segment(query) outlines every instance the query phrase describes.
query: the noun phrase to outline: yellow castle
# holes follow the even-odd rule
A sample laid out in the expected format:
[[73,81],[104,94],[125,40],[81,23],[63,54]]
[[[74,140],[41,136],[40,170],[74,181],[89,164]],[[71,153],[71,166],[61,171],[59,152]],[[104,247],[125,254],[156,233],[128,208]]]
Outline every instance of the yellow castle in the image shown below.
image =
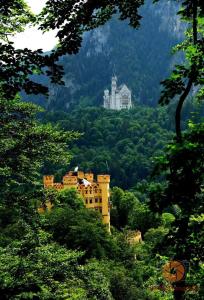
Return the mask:
[[[107,225],[109,232],[110,230],[110,202],[109,200],[110,196],[109,189],[110,179],[110,175],[97,175],[97,179],[95,182],[93,173],[86,173],[76,170],[78,171],[69,171],[63,178],[62,183],[54,183],[54,175],[47,175],[43,177],[44,188],[53,188],[59,190],[72,188],[76,188],[81,195],[84,201],[86,208],[98,210],[102,215],[103,223]],[[50,208],[48,205],[48,209]]]

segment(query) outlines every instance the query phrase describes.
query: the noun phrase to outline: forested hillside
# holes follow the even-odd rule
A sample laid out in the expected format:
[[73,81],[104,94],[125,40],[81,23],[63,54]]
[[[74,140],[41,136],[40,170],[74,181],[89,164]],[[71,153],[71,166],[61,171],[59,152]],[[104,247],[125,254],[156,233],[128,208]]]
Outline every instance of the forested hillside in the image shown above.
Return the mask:
[[[111,175],[111,186],[116,185],[126,189],[132,187],[142,180],[147,178],[151,173],[154,167],[154,158],[162,153],[163,146],[172,138],[172,131],[170,131],[171,121],[166,115],[166,109],[153,109],[146,106],[138,106],[130,110],[116,111],[106,110],[102,108],[79,108],[70,113],[56,112],[44,114],[42,119],[61,126],[63,130],[71,130],[79,132],[83,135],[72,145],[71,150],[73,157],[70,167],[74,168],[76,166],[85,171],[92,171],[97,174],[107,173]],[[52,170],[47,169],[46,172],[50,173]],[[67,165],[61,174],[66,171]],[[54,171],[59,173],[60,169]]]
[[[204,93],[204,9],[203,0],[159,1],[153,6],[149,1],[121,0],[87,1],[69,0],[48,0],[40,14],[34,15],[24,0],[0,0],[0,7],[0,299],[6,300],[204,300],[204,120],[196,114],[189,118],[195,107],[200,112]],[[11,41],[12,36],[25,30],[26,26],[35,26],[44,31],[55,30],[59,39],[58,45],[50,53],[44,53],[40,50],[16,49]],[[135,102],[134,109],[120,111],[106,110],[100,106],[104,87],[108,86],[113,72],[132,89]],[[65,176],[61,185],[61,176],[77,165],[80,170],[104,173],[94,181],[92,175],[74,171]],[[169,54],[170,47],[181,38],[182,42],[173,49],[179,54],[179,63],[173,66]],[[160,92],[159,82],[166,74],[170,74],[163,82],[159,108],[153,107]],[[27,100],[42,102],[50,94],[46,111]],[[53,176],[42,176],[54,174],[59,183],[55,184]],[[182,18],[184,25],[180,27],[178,15]],[[63,62],[65,73],[57,63]],[[180,28],[187,28],[185,36]],[[111,177],[111,188],[109,184],[109,173]]]

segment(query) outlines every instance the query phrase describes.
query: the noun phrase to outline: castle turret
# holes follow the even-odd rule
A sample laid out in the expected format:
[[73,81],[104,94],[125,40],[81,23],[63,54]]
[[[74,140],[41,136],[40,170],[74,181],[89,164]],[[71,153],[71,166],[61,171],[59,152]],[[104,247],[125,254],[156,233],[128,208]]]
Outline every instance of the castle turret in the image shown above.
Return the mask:
[[112,95],[116,93],[117,85],[117,78],[118,77],[114,76],[112,78],[112,87],[111,85],[112,89],[111,88]]
[[93,173],[85,173],[84,177],[87,181],[92,182],[94,181],[94,177]]
[[82,171],[77,171],[77,176],[79,179],[83,179],[84,177],[84,172]]
[[118,77],[114,76],[112,78],[111,92],[111,96],[110,107],[111,109],[115,109],[116,105],[116,98],[117,82],[117,78]]
[[110,175],[98,175],[97,177],[97,181],[101,190],[102,200],[102,215],[103,223],[107,225],[108,227],[109,232],[110,230],[110,219],[109,202],[109,191]]
[[45,175],[47,176],[43,176],[43,180],[44,188],[50,188],[54,186],[54,176],[52,175]]
[[104,95],[103,100],[104,98],[104,105],[103,103],[104,108],[109,108],[110,104],[110,99],[109,90],[107,89],[105,90],[104,91]]

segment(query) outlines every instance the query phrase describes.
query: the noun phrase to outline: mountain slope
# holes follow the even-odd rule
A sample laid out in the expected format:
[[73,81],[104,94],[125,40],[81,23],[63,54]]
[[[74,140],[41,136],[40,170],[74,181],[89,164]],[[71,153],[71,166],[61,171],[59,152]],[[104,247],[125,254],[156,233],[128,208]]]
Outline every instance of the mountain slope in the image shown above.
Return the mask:
[[[141,9],[142,20],[140,30],[133,29],[129,26],[127,21],[118,21],[116,17],[106,24],[106,25],[85,34],[82,47],[80,51],[77,55],[61,57],[60,64],[64,65],[65,74],[64,76],[65,86],[50,85],[50,94],[48,102],[44,102],[47,108],[53,110],[69,110],[79,103],[83,106],[92,105],[101,105],[103,101],[103,90],[110,87],[110,82],[111,76],[115,73],[118,77],[119,83],[126,83],[133,93],[133,101],[153,106],[156,104],[160,93],[160,81],[166,77],[175,60],[170,54],[171,48],[174,45],[181,39],[183,32],[183,26],[176,15],[177,5],[171,1],[160,2],[154,5],[149,1]],[[44,104],[41,100],[39,104]]]
[[111,175],[111,182],[113,186],[116,185],[126,189],[135,186],[136,184],[150,175],[154,165],[153,161],[155,156],[161,155],[163,147],[172,137],[172,133],[170,130],[170,120],[164,108],[152,108],[140,105],[136,105],[135,109],[117,111],[94,107],[80,108],[73,109],[72,113],[56,112],[50,112],[42,116],[45,122],[51,122],[61,127],[65,130],[79,131],[82,135],[78,140],[74,142],[71,148],[73,158],[69,167],[67,165],[63,170],[57,169],[49,169],[44,170],[44,174],[60,174],[59,178],[69,169],[78,166],[85,171],[91,171],[97,174],[102,174],[107,173]]

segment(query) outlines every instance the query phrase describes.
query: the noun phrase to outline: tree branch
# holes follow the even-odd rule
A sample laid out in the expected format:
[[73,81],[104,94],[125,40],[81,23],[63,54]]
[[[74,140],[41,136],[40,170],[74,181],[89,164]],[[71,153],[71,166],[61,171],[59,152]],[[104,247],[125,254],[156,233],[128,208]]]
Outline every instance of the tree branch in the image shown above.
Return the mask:
[[193,84],[193,80],[194,79],[190,78],[184,91],[179,100],[176,110],[175,121],[176,127],[176,131],[177,141],[180,142],[182,141],[181,126],[181,113],[183,105],[184,102],[190,91]]
[[[180,97],[176,110],[175,120],[176,132],[177,141],[180,142],[182,141],[181,124],[181,113],[183,106],[183,104],[185,100],[189,94],[192,87],[194,81],[193,78],[193,70],[194,68],[192,66],[192,72],[191,76],[190,76],[186,87],[183,93]],[[193,31],[193,44],[196,45],[197,43],[197,38],[198,32],[197,25],[197,21],[198,5],[197,0],[194,0],[193,3],[193,25],[192,23]]]

